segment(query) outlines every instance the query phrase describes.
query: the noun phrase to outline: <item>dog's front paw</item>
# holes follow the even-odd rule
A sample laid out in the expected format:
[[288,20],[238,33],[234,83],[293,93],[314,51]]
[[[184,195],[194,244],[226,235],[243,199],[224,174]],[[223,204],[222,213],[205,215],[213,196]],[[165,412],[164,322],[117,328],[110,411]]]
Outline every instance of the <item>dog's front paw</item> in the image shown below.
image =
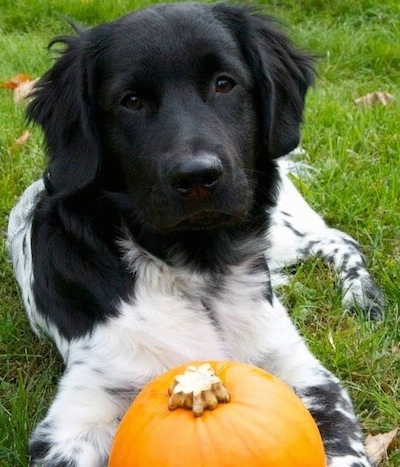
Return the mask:
[[361,310],[366,317],[374,321],[382,320],[384,316],[385,302],[382,291],[374,282],[366,271],[363,268],[361,271],[353,270],[353,277],[349,277],[347,280],[347,288],[343,296],[342,301],[343,307],[351,311]]
[[368,459],[361,459],[359,460],[352,457],[346,456],[343,457],[335,458],[329,461],[328,462],[328,467],[375,467],[370,463]]
[[72,432],[66,427],[59,426],[47,421],[43,421],[36,429],[31,438],[29,447],[30,461],[29,465],[32,467],[106,467],[112,438],[109,430],[100,428],[88,430],[84,428],[81,430]]

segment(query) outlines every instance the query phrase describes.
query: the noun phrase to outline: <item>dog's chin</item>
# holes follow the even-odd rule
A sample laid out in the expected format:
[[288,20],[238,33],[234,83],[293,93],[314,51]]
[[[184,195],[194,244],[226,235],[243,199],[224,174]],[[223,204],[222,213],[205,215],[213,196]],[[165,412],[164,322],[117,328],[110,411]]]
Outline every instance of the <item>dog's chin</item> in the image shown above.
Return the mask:
[[235,214],[231,214],[215,211],[204,211],[187,216],[176,223],[168,226],[164,226],[160,229],[167,233],[190,231],[204,231],[217,230],[222,228],[240,224],[245,221],[246,217],[245,213]]

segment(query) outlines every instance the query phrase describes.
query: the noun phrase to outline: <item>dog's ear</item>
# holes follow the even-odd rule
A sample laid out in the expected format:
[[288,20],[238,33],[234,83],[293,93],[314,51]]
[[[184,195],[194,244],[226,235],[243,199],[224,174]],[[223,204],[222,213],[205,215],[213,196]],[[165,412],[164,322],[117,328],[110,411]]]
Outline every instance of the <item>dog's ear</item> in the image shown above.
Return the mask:
[[314,57],[296,49],[288,38],[277,25],[276,19],[259,14],[252,9],[225,5],[217,5],[215,9],[217,17],[227,26],[237,39],[243,54],[253,73],[256,87],[256,98],[259,105],[263,139],[269,156],[273,158],[278,158],[290,152],[298,146],[300,139],[300,127],[302,120],[305,97],[307,90],[314,80]]
[[77,36],[58,37],[50,43],[49,48],[61,42],[65,48],[50,70],[39,80],[32,95],[33,99],[28,106],[27,113],[28,119],[42,125],[49,158],[49,166],[47,170],[49,187],[53,191],[67,196],[78,192],[90,185],[95,179],[99,169],[101,156],[91,89],[93,78],[93,60],[86,51],[87,45],[83,37],[85,33],[82,29]]

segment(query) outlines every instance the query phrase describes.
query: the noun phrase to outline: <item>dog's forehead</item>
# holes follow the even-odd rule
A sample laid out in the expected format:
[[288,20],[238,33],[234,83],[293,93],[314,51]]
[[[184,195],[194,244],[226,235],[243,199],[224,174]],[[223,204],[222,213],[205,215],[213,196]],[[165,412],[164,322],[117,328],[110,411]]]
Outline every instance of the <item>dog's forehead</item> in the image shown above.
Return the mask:
[[202,54],[212,53],[216,55],[240,55],[239,47],[230,31],[215,17],[210,6],[201,4],[165,4],[144,9],[126,16],[109,24],[105,34],[109,36],[106,41],[108,45],[106,52],[108,59],[115,62],[114,66],[117,68],[124,65],[127,61],[139,64],[144,61],[149,66],[149,57],[153,57],[154,61],[160,61],[166,58],[170,61],[173,56],[176,67],[178,60],[184,59],[187,63],[193,58]]

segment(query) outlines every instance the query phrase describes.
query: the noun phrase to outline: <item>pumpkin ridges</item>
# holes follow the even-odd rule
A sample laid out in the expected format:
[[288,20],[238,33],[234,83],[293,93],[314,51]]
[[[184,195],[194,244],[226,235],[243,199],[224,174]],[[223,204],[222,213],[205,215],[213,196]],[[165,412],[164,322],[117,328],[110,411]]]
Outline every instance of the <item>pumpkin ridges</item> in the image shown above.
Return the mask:
[[[224,457],[223,461],[216,462],[216,466],[223,467],[238,466],[248,458],[244,453],[245,449],[252,454],[251,459],[259,459],[259,464],[254,465],[264,465],[266,454],[271,465],[278,466],[288,465],[295,467],[297,463],[286,463],[288,455],[286,451],[282,457],[282,452],[278,443],[277,438],[282,439],[281,435],[277,436],[276,432],[272,435],[265,434],[265,429],[262,425],[246,419],[240,409],[232,409],[228,412],[226,409],[228,416],[224,421],[222,416],[218,421],[218,429],[223,433],[227,431],[232,435],[230,439],[223,438],[223,442],[226,442],[226,451],[230,451],[231,457]],[[261,439],[266,449],[254,448],[254,439]],[[216,436],[208,436],[213,444],[217,444],[220,437],[217,432]],[[311,464],[302,463],[301,467],[315,467],[313,460],[313,455],[311,455]],[[308,451],[304,451],[304,460],[309,456]],[[223,430],[225,425],[230,425],[229,430]],[[239,441],[232,446],[232,439]],[[197,464],[208,467],[208,463],[202,464]],[[289,433],[291,438],[296,432]],[[217,426],[213,424],[211,428],[216,429]],[[251,439],[245,435],[251,433]],[[236,423],[240,419],[240,426]],[[299,451],[297,451],[296,458],[298,458]],[[239,414],[238,418],[235,412]]]

